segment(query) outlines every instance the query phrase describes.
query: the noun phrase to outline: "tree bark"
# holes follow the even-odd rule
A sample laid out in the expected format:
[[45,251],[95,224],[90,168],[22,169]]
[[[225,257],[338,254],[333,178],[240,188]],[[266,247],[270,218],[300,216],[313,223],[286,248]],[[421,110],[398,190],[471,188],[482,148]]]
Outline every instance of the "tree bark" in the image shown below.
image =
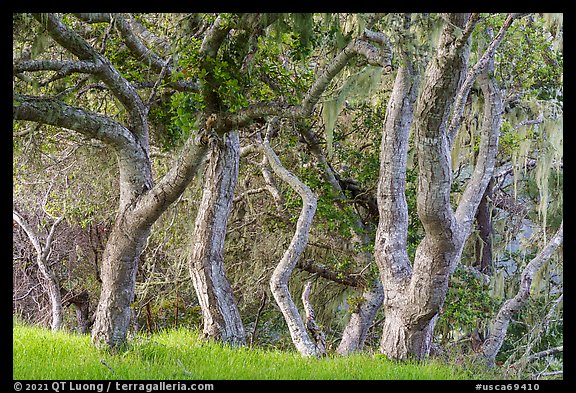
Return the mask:
[[377,192],[379,212],[380,217],[375,240],[375,258],[380,274],[380,278],[384,288],[384,306],[385,318],[380,347],[382,352],[392,358],[403,359],[411,348],[406,342],[411,340],[406,335],[401,313],[407,312],[405,291],[412,271],[407,252],[407,238],[408,222],[407,205],[405,195],[405,182],[409,132],[412,121],[414,103],[416,99],[417,73],[413,65],[408,62],[398,69],[392,93],[388,103],[382,138],[380,156],[380,175]]
[[222,147],[215,143],[212,149],[209,162],[206,169],[203,196],[197,215],[194,229],[191,239],[191,249],[188,260],[190,273],[202,311],[204,327],[203,328],[204,336],[235,345],[245,345],[245,332],[233,294],[230,284],[225,274],[223,253],[227,224],[238,176],[240,149],[239,136],[238,132],[231,132],[224,136],[224,142]]
[[343,332],[341,340],[336,352],[341,355],[347,355],[351,353],[361,351],[364,345],[368,331],[375,317],[378,310],[381,306],[384,300],[384,290],[380,280],[375,280],[373,288],[365,289],[363,293],[363,300],[356,310],[352,311],[350,318]]
[[326,340],[325,336],[323,332],[317,324],[315,319],[315,315],[311,304],[309,300],[309,295],[311,288],[312,282],[308,281],[305,285],[302,295],[302,302],[304,307],[305,313],[305,324],[307,328],[315,343],[317,349],[318,355],[326,355]]
[[493,180],[491,180],[482,198],[477,210],[476,219],[479,237],[476,242],[476,266],[480,272],[490,275],[492,270],[492,222],[490,202],[492,199],[492,188]]
[[293,342],[299,352],[304,356],[317,356],[319,352],[316,345],[307,334],[307,330],[288,289],[288,283],[290,276],[305,248],[308,240],[308,235],[316,209],[317,198],[312,191],[293,174],[284,168],[279,159],[266,140],[259,146],[266,156],[271,167],[278,177],[290,185],[300,196],[303,204],[294,235],[288,248],[273,272],[270,281],[270,289],[286,321]]
[[[434,327],[446,296],[448,281],[460,258],[465,241],[469,235],[478,206],[493,175],[502,113],[502,98],[493,75],[493,54],[501,37],[496,38],[489,54],[473,72],[479,74],[479,83],[485,99],[479,154],[474,170],[455,212],[452,209],[450,197],[452,177],[448,123],[454,97],[461,90],[469,54],[469,37],[477,20],[477,15],[469,17],[465,14],[450,14],[442,16],[446,20],[435,55],[428,64],[414,114],[415,140],[419,175],[418,179],[417,210],[426,235],[417,248],[413,265],[409,263],[405,250],[407,225],[404,191],[408,129],[401,120],[411,113],[407,90],[401,93],[398,77],[389,104],[381,148],[381,164],[378,194],[380,217],[375,247],[376,257],[386,294],[385,303],[385,316],[380,350],[392,359],[423,358],[429,354]],[[458,125],[459,119],[452,124]],[[459,116],[459,110],[453,115]]]
[[101,272],[102,286],[99,302],[96,311],[96,317],[91,337],[96,344],[102,343],[113,348],[122,345],[126,340],[131,314],[131,305],[134,301],[137,268],[139,263],[139,258],[145,246],[150,230],[149,225],[142,228],[131,224],[126,213],[117,215],[116,221],[109,235],[108,241],[102,259],[102,268]]
[[[406,250],[407,210],[405,195],[406,152],[414,97],[414,71],[410,72],[410,63],[407,58],[398,74],[388,106],[381,148],[378,196],[380,218],[375,245],[375,253],[385,291],[385,318],[380,350],[392,359],[423,358],[429,354],[434,327],[446,295],[449,276],[459,259],[479,202],[493,173],[501,115],[502,100],[492,78],[487,76],[480,83],[485,96],[484,119],[478,160],[473,174],[465,189],[456,213],[452,210],[450,198],[452,176],[447,126],[452,103],[466,70],[469,51],[469,37],[478,18],[462,14],[444,15],[446,20],[435,55],[428,64],[414,113],[414,125],[419,175],[417,201],[418,214],[426,235],[416,250],[413,266],[409,262]],[[457,28],[462,30],[455,35]]]
[[537,256],[528,263],[521,275],[520,287],[517,293],[513,298],[506,301],[499,311],[493,322],[491,332],[482,347],[482,355],[488,367],[493,367],[495,363],[495,359],[504,341],[510,321],[514,313],[520,310],[527,302],[530,296],[530,292],[533,276],[548,260],[556,249],[562,244],[563,240],[563,221],[558,230],[554,236]]

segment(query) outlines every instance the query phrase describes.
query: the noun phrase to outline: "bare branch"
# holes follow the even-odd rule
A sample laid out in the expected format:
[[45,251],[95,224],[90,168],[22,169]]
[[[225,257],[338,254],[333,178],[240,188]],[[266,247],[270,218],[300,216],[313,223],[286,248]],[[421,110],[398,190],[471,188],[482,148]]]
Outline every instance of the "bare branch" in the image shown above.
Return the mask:
[[510,367],[518,366],[521,363],[524,365],[539,359],[562,352],[563,352],[563,346],[557,346],[559,347],[550,348],[546,350],[535,353],[521,360],[521,362],[515,363],[515,364]]
[[13,64],[13,73],[19,73],[27,71],[29,72],[38,71],[58,71],[58,74],[62,75],[61,77],[68,75],[75,72],[94,74],[100,69],[94,62],[86,60],[76,61],[41,60],[28,60]]
[[364,281],[357,276],[353,276],[349,274],[343,274],[339,272],[334,271],[323,265],[318,263],[311,259],[306,259],[308,260],[301,261],[295,266],[300,269],[309,272],[309,273],[318,274],[319,276],[331,281],[339,283],[347,286],[359,288],[364,285]]
[[160,82],[164,79],[167,74],[168,69],[172,59],[168,58],[164,63],[158,79],[155,83],[150,94],[150,96],[146,105],[149,111],[151,105],[153,102],[157,93],[157,91],[160,85]]
[[75,16],[80,19],[88,23],[95,23],[110,22],[112,19],[113,15],[109,13],[76,13]]
[[522,272],[519,290],[513,298],[506,301],[499,311],[494,320],[491,332],[488,338],[484,343],[482,347],[482,353],[484,358],[489,366],[494,366],[495,359],[504,341],[512,315],[521,309],[529,299],[532,282],[534,276],[549,259],[563,241],[563,221],[558,230],[554,236],[536,257],[529,262]]
[[130,21],[121,14],[116,14],[115,19],[116,25],[127,47],[137,58],[145,64],[149,64],[155,72],[160,73],[164,67],[164,61],[155,53],[145,46],[143,42],[138,38],[134,32]]
[[261,193],[267,191],[267,188],[263,187],[259,187],[261,188],[251,189],[247,190],[235,197],[234,196],[233,203],[236,203],[240,201],[246,197],[246,196]]
[[17,210],[13,210],[13,220],[16,221],[25,232],[33,245],[38,255],[42,255],[43,251],[43,248],[40,242],[39,236],[34,229],[30,226],[28,224]]
[[270,288],[275,299],[283,314],[286,321],[293,341],[298,351],[304,356],[316,356],[319,350],[306,332],[306,328],[288,290],[288,283],[290,276],[305,248],[308,241],[308,235],[316,209],[317,198],[313,192],[292,173],[285,168],[266,140],[260,145],[272,168],[279,177],[293,188],[301,196],[303,204],[294,235],[289,245],[275,269],[270,280]]

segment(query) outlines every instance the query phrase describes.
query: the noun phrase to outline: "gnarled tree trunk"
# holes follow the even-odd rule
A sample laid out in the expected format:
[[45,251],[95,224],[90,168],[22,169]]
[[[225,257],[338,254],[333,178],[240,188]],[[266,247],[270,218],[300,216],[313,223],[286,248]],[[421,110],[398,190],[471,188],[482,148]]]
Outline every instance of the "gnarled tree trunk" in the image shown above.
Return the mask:
[[[416,250],[413,265],[408,258],[406,248],[408,221],[405,191],[406,154],[415,93],[416,72],[409,59],[405,58],[404,65],[399,69],[394,88],[388,105],[381,147],[378,195],[380,217],[375,246],[375,254],[385,292],[385,318],[380,350],[392,359],[404,359],[408,357],[423,358],[429,354],[433,331],[446,295],[449,277],[459,260],[465,240],[468,236],[479,204],[494,170],[502,110],[502,98],[491,73],[490,64],[496,46],[514,17],[509,16],[498,35],[479,61],[480,66],[472,68],[466,76],[469,38],[479,15],[448,14],[434,57],[429,62],[414,113],[414,126],[419,175],[418,180],[417,203],[418,214],[426,235]],[[448,123],[454,97],[466,97],[474,79],[477,75],[485,100],[479,152],[474,171],[463,193],[455,213],[452,208],[450,199],[452,172],[450,156],[451,136],[448,132]],[[461,108],[457,107],[454,112],[458,117]],[[454,130],[458,129],[458,121],[454,121]],[[466,101],[458,98],[459,105]]]
[[[149,108],[143,101],[136,90],[114,67],[110,61],[73,30],[64,24],[53,14],[35,14],[34,16],[56,43],[81,61],[65,62],[64,66],[86,74],[90,74],[105,85],[126,111],[126,124],[122,124],[110,117],[81,108],[69,105],[53,97],[49,98],[14,94],[13,119],[32,121],[73,130],[89,138],[99,139],[116,153],[118,161],[120,198],[115,223],[109,235],[102,261],[102,284],[101,297],[96,311],[92,334],[93,341],[98,344],[102,343],[110,347],[117,347],[126,340],[134,294],[136,274],[140,256],[146,244],[151,227],[158,218],[182,193],[195,175],[201,163],[208,153],[208,147],[201,137],[209,131],[203,125],[197,135],[189,137],[170,170],[154,186],[153,181],[148,142],[149,130],[147,116]],[[18,68],[40,70],[51,67],[50,62],[22,62]],[[128,32],[121,16],[117,20],[124,34]],[[131,36],[129,40],[133,43],[136,38]],[[100,21],[110,20],[109,16]]]
[[214,144],[205,173],[203,197],[198,210],[194,229],[191,239],[191,249],[188,259],[190,273],[202,311],[204,327],[203,331],[205,336],[235,345],[245,345],[245,332],[233,294],[230,284],[225,274],[223,251],[228,218],[230,211],[238,176],[240,151],[239,132],[231,132],[224,136],[224,145]]

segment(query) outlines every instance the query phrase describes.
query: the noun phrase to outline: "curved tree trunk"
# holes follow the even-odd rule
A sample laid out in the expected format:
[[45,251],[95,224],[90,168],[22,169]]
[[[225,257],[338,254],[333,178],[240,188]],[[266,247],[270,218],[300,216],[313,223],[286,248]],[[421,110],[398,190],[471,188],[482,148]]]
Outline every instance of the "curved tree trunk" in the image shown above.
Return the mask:
[[150,228],[139,230],[130,225],[123,225],[124,219],[119,217],[111,231],[108,240],[102,259],[102,268],[101,272],[102,286],[99,302],[96,311],[96,317],[92,333],[93,340],[98,343],[104,343],[110,347],[116,347],[120,345],[126,340],[131,314],[131,306],[134,301],[136,276],[140,256],[146,244]]
[[[424,358],[429,354],[433,332],[439,312],[445,300],[449,277],[459,261],[465,241],[469,235],[478,206],[494,171],[502,112],[502,98],[491,71],[491,63],[496,45],[490,45],[481,67],[474,67],[468,73],[469,78],[479,76],[478,80],[485,99],[479,154],[473,173],[462,195],[456,211],[452,209],[450,197],[452,176],[450,153],[450,140],[447,127],[454,97],[464,95],[471,84],[460,85],[467,67],[469,37],[479,15],[449,14],[434,57],[428,65],[414,115],[414,127],[419,172],[417,202],[418,214],[426,235],[416,250],[413,266],[409,262],[405,251],[407,226],[406,207],[404,193],[406,154],[408,130],[402,119],[410,113],[407,94],[396,95],[396,84],[389,104],[381,150],[381,167],[378,193],[380,216],[375,251],[386,295],[385,304],[385,319],[380,350],[393,359]],[[495,39],[500,39],[515,16],[510,15]],[[455,26],[463,30],[455,35]],[[456,117],[461,108],[456,108]],[[393,158],[398,155],[403,159]]]
[[191,251],[188,258],[190,273],[202,311],[204,326],[203,330],[205,336],[235,345],[245,345],[245,331],[233,295],[231,286],[225,275],[223,251],[228,218],[230,211],[238,176],[240,149],[239,136],[238,132],[231,132],[224,137],[224,146],[214,145],[205,174],[203,196],[197,215],[194,229],[191,240]]
[[313,192],[293,174],[284,168],[267,141],[260,145],[270,165],[278,177],[289,184],[300,196],[303,204],[294,235],[288,248],[273,272],[270,281],[271,291],[286,321],[294,344],[299,352],[304,356],[316,356],[320,354],[316,345],[309,336],[305,325],[292,298],[288,289],[288,283],[290,276],[306,246],[308,239],[308,235],[316,209],[317,199]]
[[412,337],[407,333],[403,316],[407,309],[407,303],[405,293],[412,270],[407,253],[407,238],[408,222],[407,205],[405,195],[405,181],[408,139],[416,93],[417,79],[416,71],[409,62],[398,69],[393,91],[388,104],[381,145],[380,160],[380,177],[377,196],[380,216],[375,243],[375,259],[380,272],[380,278],[384,288],[384,307],[385,317],[380,347],[382,352],[394,359],[403,359],[411,349]]

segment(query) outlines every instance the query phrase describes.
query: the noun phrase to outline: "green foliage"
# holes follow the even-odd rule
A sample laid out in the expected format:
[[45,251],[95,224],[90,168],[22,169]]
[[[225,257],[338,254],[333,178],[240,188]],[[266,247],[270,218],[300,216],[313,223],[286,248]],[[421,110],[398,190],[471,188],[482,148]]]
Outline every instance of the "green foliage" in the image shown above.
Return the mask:
[[462,332],[466,333],[471,332],[476,328],[483,329],[488,321],[494,314],[499,302],[490,296],[489,286],[463,269],[457,268],[451,277],[445,302],[440,314],[440,317],[437,324],[438,331],[444,333],[443,341],[446,343],[449,339],[450,332]]
[[[496,75],[499,80],[506,88],[516,91],[525,91],[538,99],[557,99],[562,100],[562,90],[563,56],[561,52],[554,49],[550,36],[546,31],[546,22],[541,16],[519,19],[510,27],[506,37],[496,54]],[[500,24],[503,16],[485,19],[485,22],[490,24],[495,23],[494,29],[496,30]]]

